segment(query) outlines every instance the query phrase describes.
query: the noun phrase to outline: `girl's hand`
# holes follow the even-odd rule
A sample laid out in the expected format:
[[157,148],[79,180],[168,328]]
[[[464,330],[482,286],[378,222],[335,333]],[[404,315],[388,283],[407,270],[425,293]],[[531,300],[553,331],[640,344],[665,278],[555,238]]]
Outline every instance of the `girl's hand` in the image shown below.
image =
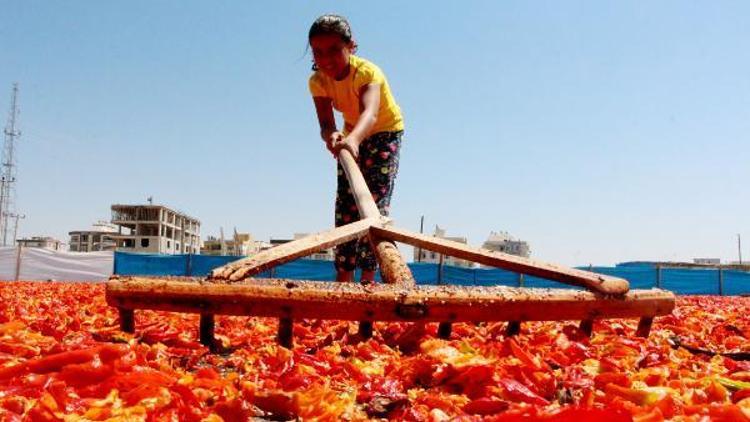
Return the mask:
[[337,150],[334,146],[338,143],[345,137],[341,132],[335,131],[330,134],[326,140],[326,147],[335,159],[337,156]]
[[360,142],[354,138],[350,136],[346,136],[341,139],[333,145],[337,157],[341,150],[342,149],[347,149],[352,155],[355,160],[358,160]]

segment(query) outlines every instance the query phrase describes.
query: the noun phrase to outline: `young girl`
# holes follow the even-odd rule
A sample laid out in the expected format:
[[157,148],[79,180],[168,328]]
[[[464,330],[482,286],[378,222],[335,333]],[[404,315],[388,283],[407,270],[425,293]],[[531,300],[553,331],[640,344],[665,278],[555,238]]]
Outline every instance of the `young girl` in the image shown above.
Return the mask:
[[[335,157],[342,148],[349,150],[357,161],[381,214],[388,215],[394,181],[398,171],[399,149],[404,127],[400,109],[391,92],[385,76],[376,65],[355,55],[357,45],[352,36],[350,25],[344,17],[336,15],[323,15],[314,22],[309,31],[309,40],[314,60],[313,73],[309,80],[309,88],[313,98],[321,131],[321,136],[328,149]],[[359,240],[340,245],[336,249],[335,265],[337,273],[337,281],[352,281],[356,267],[362,268],[361,282],[373,282],[377,262],[367,240]],[[343,170],[339,163],[337,195],[335,205],[335,223],[337,227],[359,220],[360,216]],[[337,128],[333,113],[334,109],[342,113],[344,121],[343,132]]]

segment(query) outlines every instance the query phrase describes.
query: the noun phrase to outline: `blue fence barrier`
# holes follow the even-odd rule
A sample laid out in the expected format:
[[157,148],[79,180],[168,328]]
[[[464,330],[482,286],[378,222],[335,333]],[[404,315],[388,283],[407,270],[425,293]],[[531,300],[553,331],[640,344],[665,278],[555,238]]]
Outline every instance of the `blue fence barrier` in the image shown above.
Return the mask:
[[[718,294],[731,295],[750,294],[750,272],[726,269],[716,269],[658,268],[649,264],[629,264],[612,267],[580,267],[594,272],[620,277],[628,280],[634,289],[646,289],[659,286],[679,294]],[[153,255],[116,252],[114,259],[114,274],[125,275],[162,276],[185,276],[204,277],[213,269],[240,258],[235,256],[177,255]],[[409,266],[418,284],[436,285],[441,283],[472,286],[488,286],[497,285],[535,287],[563,287],[576,288],[552,281],[535,277],[525,276],[499,269],[467,268],[448,266],[440,268],[437,264],[427,263],[410,263]],[[259,277],[270,277],[324,281],[336,279],[332,262],[301,259],[277,267],[271,272],[261,273]]]

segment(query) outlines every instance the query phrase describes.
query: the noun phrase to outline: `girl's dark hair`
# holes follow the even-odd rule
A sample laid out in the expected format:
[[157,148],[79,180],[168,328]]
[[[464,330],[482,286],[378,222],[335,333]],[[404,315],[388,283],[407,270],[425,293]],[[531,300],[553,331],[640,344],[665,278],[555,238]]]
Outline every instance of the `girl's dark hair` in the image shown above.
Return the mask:
[[333,14],[326,14],[317,18],[312,25],[309,31],[308,40],[318,35],[331,34],[338,35],[346,43],[352,42],[352,34],[350,25],[346,18],[342,16]]
[[[334,14],[325,14],[316,19],[310,28],[308,36],[308,43],[309,45],[309,40],[318,35],[338,35],[342,41],[348,44],[352,43],[352,51],[355,52],[357,48],[356,42],[353,42],[351,27],[346,18],[342,16]],[[313,71],[317,70],[317,68],[313,62]]]

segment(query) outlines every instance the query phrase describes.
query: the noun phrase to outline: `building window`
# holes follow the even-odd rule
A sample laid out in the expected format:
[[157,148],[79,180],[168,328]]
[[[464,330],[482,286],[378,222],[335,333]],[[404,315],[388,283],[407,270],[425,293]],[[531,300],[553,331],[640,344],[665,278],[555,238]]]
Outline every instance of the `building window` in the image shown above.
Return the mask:
[[145,248],[149,247],[149,244],[150,242],[148,238],[142,238],[140,242],[141,246],[141,247]]
[[171,241],[169,240],[167,240],[167,248],[171,248]]

